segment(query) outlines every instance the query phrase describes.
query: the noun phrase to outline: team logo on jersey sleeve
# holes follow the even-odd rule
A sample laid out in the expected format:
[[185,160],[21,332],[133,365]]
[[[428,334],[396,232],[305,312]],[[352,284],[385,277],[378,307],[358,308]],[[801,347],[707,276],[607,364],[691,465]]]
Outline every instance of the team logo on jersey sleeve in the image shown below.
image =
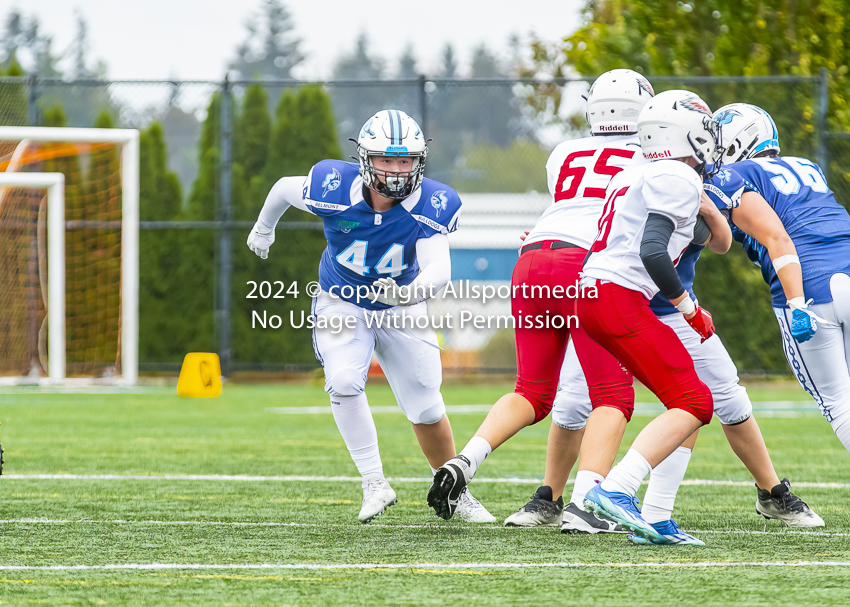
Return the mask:
[[731,181],[732,175],[730,171],[726,169],[722,169],[724,170],[719,171],[717,175],[720,181],[721,186],[725,185]]
[[431,196],[430,201],[431,205],[435,208],[436,212],[436,216],[439,217],[441,211],[446,210],[448,205],[448,198],[445,190],[440,190],[435,192]]
[[332,171],[325,176],[322,183],[323,192],[322,193],[322,198],[326,197],[328,193],[339,188],[341,183],[341,176],[337,169],[333,167]]

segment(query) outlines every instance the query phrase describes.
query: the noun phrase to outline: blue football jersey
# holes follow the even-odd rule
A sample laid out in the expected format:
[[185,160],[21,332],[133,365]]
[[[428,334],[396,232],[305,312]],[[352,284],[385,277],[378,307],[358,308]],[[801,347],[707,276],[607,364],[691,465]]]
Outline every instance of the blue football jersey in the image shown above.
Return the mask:
[[795,245],[802,266],[805,299],[813,299],[815,304],[832,302],[828,279],[836,272],[850,272],[850,216],[844,208],[837,203],[819,167],[809,160],[793,157],[776,158],[759,158],[735,163],[721,170],[710,182],[721,194],[706,187],[709,196],[721,210],[727,213],[735,240],[741,242],[749,258],[761,268],[764,279],[770,286],[773,307],[785,307],[788,303],[765,246],[735,227],[733,209],[739,205],[742,191],[754,191],[760,194],[775,211]]
[[[697,299],[693,291],[693,286],[695,275],[695,266],[705,246],[692,244],[685,249],[676,266],[677,273],[684,287],[693,299]],[[658,316],[664,316],[676,313],[679,313],[678,309],[671,303],[669,299],[659,292],[650,302],[650,309]]]
[[400,285],[408,285],[419,273],[415,244],[418,239],[456,231],[461,204],[459,197],[453,188],[426,178],[414,193],[387,211],[378,214],[364,199],[358,164],[335,160],[325,160],[314,165],[306,179],[302,196],[307,207],[323,220],[327,246],[320,261],[319,282],[323,289],[366,309],[386,309],[387,305],[357,298],[358,287],[370,288],[376,279],[390,276]]

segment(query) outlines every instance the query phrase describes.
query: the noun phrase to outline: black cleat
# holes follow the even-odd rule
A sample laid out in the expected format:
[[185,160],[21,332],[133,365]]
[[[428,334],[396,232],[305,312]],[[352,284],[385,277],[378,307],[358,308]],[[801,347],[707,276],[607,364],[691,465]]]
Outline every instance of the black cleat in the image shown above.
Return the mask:
[[559,497],[555,502],[552,498],[554,494],[549,486],[541,486],[531,497],[530,501],[504,521],[504,526],[511,527],[557,526],[561,524],[561,519],[564,508],[563,498]]
[[780,520],[789,526],[798,527],[822,527],[826,525],[821,517],[811,510],[806,503],[790,491],[790,483],[786,477],[780,484],[773,487],[770,491],[761,489],[756,485],[757,491],[756,512],[768,519]]
[[434,509],[437,515],[446,520],[451,519],[458,505],[460,498],[470,479],[469,471],[470,463],[466,456],[458,455],[448,461],[438,469],[434,477],[433,483],[428,492],[427,501],[428,505]]

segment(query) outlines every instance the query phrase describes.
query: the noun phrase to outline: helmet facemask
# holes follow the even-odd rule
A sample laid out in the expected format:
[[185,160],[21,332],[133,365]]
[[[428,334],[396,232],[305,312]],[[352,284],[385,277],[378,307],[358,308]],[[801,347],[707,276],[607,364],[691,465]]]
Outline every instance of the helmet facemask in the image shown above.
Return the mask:
[[695,169],[698,174],[705,178],[709,178],[718,172],[721,166],[724,152],[721,139],[721,133],[718,122],[709,116],[703,117],[703,126],[712,139],[710,142],[703,134],[692,137],[690,133],[687,134],[688,141],[693,149],[693,156],[698,163]]
[[412,165],[409,171],[388,171],[374,167],[373,158],[385,156],[384,154],[369,153],[366,149],[359,145],[357,149],[361,167],[361,173],[365,185],[371,190],[382,196],[392,199],[399,200],[409,197],[421,184],[424,174],[425,158],[427,154],[427,149],[419,154],[405,154],[393,155],[389,157],[405,157],[411,159]]

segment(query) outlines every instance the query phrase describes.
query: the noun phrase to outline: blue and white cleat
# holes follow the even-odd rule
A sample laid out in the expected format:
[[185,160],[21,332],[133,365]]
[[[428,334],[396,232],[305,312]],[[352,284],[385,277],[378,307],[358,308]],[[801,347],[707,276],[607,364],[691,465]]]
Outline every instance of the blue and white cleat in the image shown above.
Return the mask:
[[704,542],[682,531],[673,519],[650,524],[663,537],[663,541],[651,540],[632,534],[628,535],[628,540],[634,544],[639,545],[677,545],[675,544],[705,546]]
[[596,484],[585,496],[584,504],[585,510],[594,512],[614,521],[635,534],[651,541],[664,542],[664,537],[642,518],[640,511],[637,506],[638,498],[619,492],[610,492],[601,488],[601,484]]

